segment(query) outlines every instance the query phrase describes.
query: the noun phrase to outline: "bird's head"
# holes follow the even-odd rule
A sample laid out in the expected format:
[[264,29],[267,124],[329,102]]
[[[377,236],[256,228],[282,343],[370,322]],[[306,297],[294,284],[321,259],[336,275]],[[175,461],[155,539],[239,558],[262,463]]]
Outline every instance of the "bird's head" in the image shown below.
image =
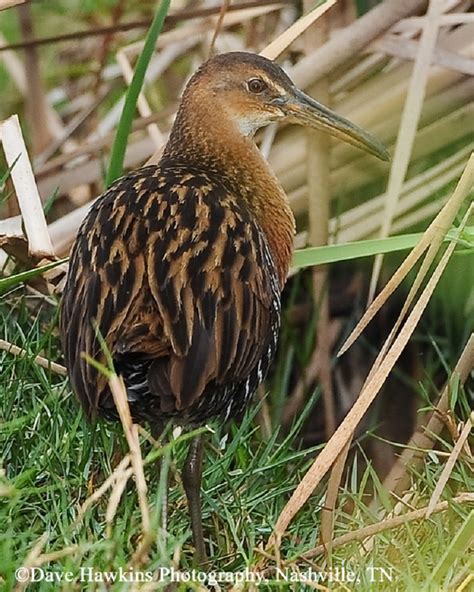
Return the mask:
[[324,131],[384,160],[389,160],[389,154],[383,144],[359,127],[315,100],[296,87],[282,68],[275,63],[259,55],[243,52],[223,53],[212,58],[202,65],[190,81],[185,94],[198,96],[200,101],[205,101],[214,109],[224,112],[226,116],[244,136],[252,136],[256,130],[271,123],[283,120]]

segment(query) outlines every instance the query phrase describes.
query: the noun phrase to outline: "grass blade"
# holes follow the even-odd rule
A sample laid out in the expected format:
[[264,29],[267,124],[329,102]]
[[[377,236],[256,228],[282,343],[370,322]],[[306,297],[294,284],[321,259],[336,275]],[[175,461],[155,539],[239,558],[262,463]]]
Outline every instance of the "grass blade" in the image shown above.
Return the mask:
[[124,106],[117,130],[112,150],[110,162],[106,180],[107,188],[122,174],[127,141],[131,128],[138,98],[142,88],[147,68],[154,51],[157,39],[160,33],[167,13],[170,5],[170,0],[162,0],[151,25],[142,51],[137,62],[132,80],[127,92]]
[[[369,256],[394,252],[413,248],[422,237],[422,233],[416,233],[396,236],[383,239],[372,239],[318,247],[312,247],[303,249],[299,249],[295,251],[292,264],[294,270],[315,265],[319,265],[354,259]],[[461,234],[461,238],[456,240],[468,248],[472,248],[474,244],[474,227],[466,227]],[[451,229],[446,237],[446,240],[453,240],[457,229]]]
[[443,580],[447,572],[454,562],[468,552],[469,547],[474,537],[474,509],[465,521],[458,533],[449,546],[445,554],[441,559],[435,568],[432,574],[431,579],[426,585],[424,590],[428,590],[435,589],[430,586],[436,585],[436,589],[441,589]]
[[43,266],[32,269],[22,272],[16,274],[5,278],[0,278],[0,294],[13,287],[23,282],[25,282],[43,274],[44,273],[58,266],[67,262],[69,258],[64,258],[47,264]]

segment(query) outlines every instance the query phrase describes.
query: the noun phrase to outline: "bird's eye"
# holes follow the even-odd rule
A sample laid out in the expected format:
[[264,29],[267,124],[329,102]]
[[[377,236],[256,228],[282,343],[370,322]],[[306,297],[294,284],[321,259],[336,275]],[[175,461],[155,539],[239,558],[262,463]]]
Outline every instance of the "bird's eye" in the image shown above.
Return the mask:
[[258,78],[253,78],[255,79],[250,79],[247,84],[249,91],[255,94],[258,94],[264,91],[267,87],[266,83],[262,80]]

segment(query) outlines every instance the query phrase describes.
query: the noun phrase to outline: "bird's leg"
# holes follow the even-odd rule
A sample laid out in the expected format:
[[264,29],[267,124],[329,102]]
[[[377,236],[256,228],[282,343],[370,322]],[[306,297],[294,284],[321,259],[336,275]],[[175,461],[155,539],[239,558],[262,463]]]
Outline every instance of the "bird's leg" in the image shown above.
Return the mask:
[[201,485],[202,471],[203,449],[203,436],[198,434],[191,442],[183,469],[182,477],[190,514],[194,546],[195,548],[195,559],[198,564],[204,563],[207,558],[204,540],[202,524],[201,501]]
[[[161,528],[163,533],[167,533],[168,521],[168,500],[169,478],[169,473],[166,478],[166,482],[161,503]],[[157,441],[161,435],[163,431],[163,426],[159,424],[155,424],[152,426],[151,433],[152,437]],[[162,472],[166,469],[163,457],[162,456],[157,459],[156,463],[156,467],[160,483]],[[166,442],[166,435],[162,444]]]

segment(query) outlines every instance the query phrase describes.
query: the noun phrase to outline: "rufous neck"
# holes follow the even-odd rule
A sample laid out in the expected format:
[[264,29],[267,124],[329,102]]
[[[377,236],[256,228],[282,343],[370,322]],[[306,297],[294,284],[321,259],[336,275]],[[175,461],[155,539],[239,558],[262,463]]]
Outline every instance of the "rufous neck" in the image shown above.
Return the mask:
[[272,256],[277,267],[281,289],[285,284],[292,256],[295,227],[294,217],[287,198],[279,182],[251,138],[242,135],[237,125],[230,120],[224,109],[198,101],[190,101],[181,105],[162,158],[194,165],[216,175],[222,183],[239,198],[243,199],[254,215],[268,242]]

